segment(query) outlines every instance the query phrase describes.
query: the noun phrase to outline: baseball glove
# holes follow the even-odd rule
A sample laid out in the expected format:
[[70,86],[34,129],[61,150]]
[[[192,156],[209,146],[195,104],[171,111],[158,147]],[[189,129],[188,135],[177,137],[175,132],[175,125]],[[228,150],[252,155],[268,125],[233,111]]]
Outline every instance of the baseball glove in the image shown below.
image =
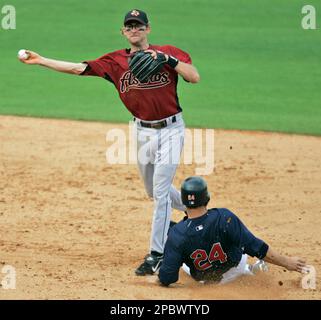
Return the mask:
[[157,52],[157,57],[155,60],[150,53],[142,51],[137,51],[132,57],[129,62],[129,67],[133,75],[141,82],[148,82],[149,77],[155,74],[160,71],[164,64],[166,63],[166,59],[164,54]]

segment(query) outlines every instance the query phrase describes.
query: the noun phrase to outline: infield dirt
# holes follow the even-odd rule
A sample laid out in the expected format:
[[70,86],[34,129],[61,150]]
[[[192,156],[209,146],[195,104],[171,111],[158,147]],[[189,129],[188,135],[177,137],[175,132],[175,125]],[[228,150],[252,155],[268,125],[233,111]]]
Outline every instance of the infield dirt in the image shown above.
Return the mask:
[[[321,137],[290,135],[274,133],[215,130],[215,171],[206,177],[212,197],[209,207],[226,207],[235,212],[255,235],[263,239],[282,254],[301,256],[316,269],[316,290],[302,288],[301,282],[303,275],[270,265],[269,272],[241,278],[234,282],[224,285],[200,285],[181,272],[180,281],[171,288],[159,287],[155,282],[156,276],[136,277],[134,271],[148,251],[153,203],[146,196],[136,165],[111,165],[107,163],[105,155],[108,145],[105,138],[108,130],[116,128],[128,131],[128,125],[4,116],[0,116],[0,266],[11,265],[16,269],[17,279],[15,290],[6,290],[0,287],[0,299],[321,299],[320,280],[321,256],[320,252],[321,238],[320,226],[321,208]],[[195,174],[195,165],[180,164],[174,183],[178,187],[185,177]],[[184,214],[174,211],[173,220],[179,221]]]

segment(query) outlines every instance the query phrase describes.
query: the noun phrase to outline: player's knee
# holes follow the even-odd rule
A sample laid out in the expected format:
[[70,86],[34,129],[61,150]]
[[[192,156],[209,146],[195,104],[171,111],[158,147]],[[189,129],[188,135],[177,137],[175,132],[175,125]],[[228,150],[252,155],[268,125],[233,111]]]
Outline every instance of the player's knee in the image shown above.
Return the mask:
[[154,200],[159,201],[159,200],[168,198],[169,194],[168,196],[168,193],[162,192],[162,190],[155,189],[154,188],[153,195]]
[[153,197],[156,201],[157,200],[159,199],[161,194],[159,194],[161,193],[156,190],[158,189],[154,189],[153,192]]

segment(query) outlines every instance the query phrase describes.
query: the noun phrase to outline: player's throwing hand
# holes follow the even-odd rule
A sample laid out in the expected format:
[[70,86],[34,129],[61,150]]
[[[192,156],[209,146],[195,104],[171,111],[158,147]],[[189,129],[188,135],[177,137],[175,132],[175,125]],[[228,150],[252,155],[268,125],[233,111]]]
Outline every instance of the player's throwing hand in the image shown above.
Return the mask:
[[37,53],[29,50],[25,50],[25,52],[27,55],[28,56],[27,59],[26,59],[22,57],[18,56],[18,59],[22,62],[26,64],[40,64],[41,62],[41,56]]

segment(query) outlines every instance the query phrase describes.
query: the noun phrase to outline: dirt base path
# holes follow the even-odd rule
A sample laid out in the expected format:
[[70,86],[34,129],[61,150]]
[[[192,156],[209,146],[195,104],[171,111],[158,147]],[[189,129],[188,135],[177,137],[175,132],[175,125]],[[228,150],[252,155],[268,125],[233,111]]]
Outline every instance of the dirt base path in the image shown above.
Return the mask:
[[[17,279],[15,290],[6,290],[0,287],[0,299],[321,299],[320,283],[321,265],[321,234],[320,230],[321,210],[321,138],[317,137],[264,133],[215,130],[215,171],[207,179],[212,196],[210,207],[226,207],[235,212],[254,233],[284,254],[303,256],[317,271],[316,290],[303,290],[301,284],[302,276],[271,265],[269,272],[252,277],[244,277],[232,283],[219,287],[214,285],[202,286],[182,273],[178,283],[171,288],[161,288],[155,282],[155,277],[136,277],[133,272],[148,250],[152,207],[152,203],[146,196],[136,165],[111,165],[106,162],[105,153],[107,149],[106,132],[114,127],[128,131],[128,125],[0,116],[0,266],[11,265],[16,269]],[[178,187],[184,178],[195,173],[195,165],[180,165],[174,183]],[[183,217],[182,213],[174,212],[173,219],[177,221]],[[0,279],[6,275],[0,273]]]

